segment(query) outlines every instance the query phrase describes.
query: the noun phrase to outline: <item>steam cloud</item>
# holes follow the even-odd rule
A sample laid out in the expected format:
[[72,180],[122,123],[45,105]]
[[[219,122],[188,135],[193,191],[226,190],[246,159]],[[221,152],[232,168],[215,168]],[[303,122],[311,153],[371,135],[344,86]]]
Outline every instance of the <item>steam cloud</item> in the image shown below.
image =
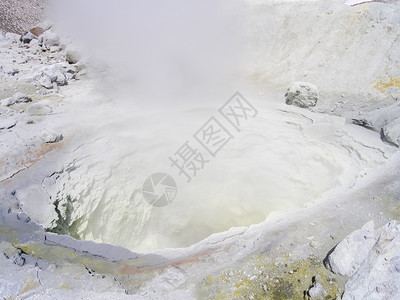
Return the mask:
[[60,29],[82,45],[89,55],[108,66],[113,81],[108,83],[116,90],[126,92],[135,98],[154,98],[165,101],[182,100],[187,101],[196,96],[204,99],[223,91],[224,97],[234,92],[236,74],[240,67],[239,60],[241,37],[242,4],[238,1],[226,0],[175,0],[171,1],[155,0],[89,0],[85,1],[73,0],[52,0],[51,14],[58,24]]

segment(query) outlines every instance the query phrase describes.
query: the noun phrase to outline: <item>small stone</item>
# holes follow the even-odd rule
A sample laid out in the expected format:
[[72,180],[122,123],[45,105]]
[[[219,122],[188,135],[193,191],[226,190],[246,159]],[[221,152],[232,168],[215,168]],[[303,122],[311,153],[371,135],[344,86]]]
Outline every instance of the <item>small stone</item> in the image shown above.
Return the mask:
[[13,119],[7,119],[0,121],[0,130],[6,129],[10,129],[16,125],[17,121]]
[[45,75],[46,76],[42,76],[39,80],[39,83],[44,87],[47,89],[52,89],[53,87],[52,81],[49,77]]
[[17,100],[15,101],[18,103],[24,102],[25,104],[26,102],[30,102],[33,100],[25,94],[20,92],[16,92],[18,93],[14,94],[13,98]]
[[73,49],[69,47],[66,50],[65,58],[67,62],[71,64],[75,64],[79,62],[80,56],[77,50]]
[[21,36],[21,42],[25,44],[26,44],[30,43],[33,39],[37,39],[37,36],[36,36],[30,32],[27,32],[25,35]]
[[311,300],[323,300],[326,295],[327,297],[327,293],[321,284],[317,282],[314,282],[311,286],[307,292]]
[[22,212],[18,214],[17,215],[17,219],[26,223],[28,223],[32,220],[31,219],[26,213]]
[[59,46],[60,44],[59,37],[54,33],[49,31],[45,31],[42,35],[41,34],[38,40],[39,43],[37,44],[43,48],[48,50],[53,46]]
[[38,41],[37,39],[33,39],[29,44],[29,45],[31,49],[31,51],[33,51],[34,53],[38,53],[37,52],[40,48],[38,46]]
[[60,141],[63,139],[63,135],[50,130],[47,130],[42,133],[41,138],[43,139],[44,143],[55,143]]
[[16,68],[12,66],[0,66],[0,72],[1,72],[10,76],[14,76],[19,73],[19,70]]
[[49,51],[50,51],[51,53],[58,52],[62,49],[58,46],[54,46],[50,47]]
[[268,289],[267,285],[264,284],[262,287],[262,288],[266,293],[268,290]]
[[[361,251],[357,252],[343,253],[353,260],[356,258],[361,263],[346,284],[344,298],[347,299],[400,299],[399,285],[400,279],[400,226],[394,219],[379,229],[374,230],[374,234],[376,243],[366,255]],[[368,224],[361,229],[354,231],[350,236],[354,236],[352,244],[359,245],[362,240],[369,240],[369,237],[362,231],[373,230],[372,225]],[[355,237],[353,233],[358,233]]]

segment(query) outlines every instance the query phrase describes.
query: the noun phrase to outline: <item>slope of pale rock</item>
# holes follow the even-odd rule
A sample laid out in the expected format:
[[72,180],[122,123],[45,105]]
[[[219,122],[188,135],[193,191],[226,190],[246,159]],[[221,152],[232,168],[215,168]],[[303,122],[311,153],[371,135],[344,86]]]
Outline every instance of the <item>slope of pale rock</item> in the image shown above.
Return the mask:
[[399,91],[396,79],[399,75],[400,45],[398,38],[400,14],[400,2],[386,3],[369,3],[353,6],[346,6],[337,1],[315,1],[307,2],[301,1],[292,3],[273,1],[261,1],[250,8],[252,31],[249,36],[248,44],[254,57],[248,64],[252,77],[256,82],[263,83],[283,92],[293,81],[305,81],[316,85],[320,91],[320,100],[316,110],[343,115],[360,113],[395,103],[399,96]]
[[0,4],[0,32],[4,33],[9,32],[23,34],[31,28],[35,26],[43,20],[45,12],[45,7],[48,0],[3,0]]
[[[119,247],[78,240],[45,232],[43,227],[53,226],[55,220],[67,221],[68,196],[73,191],[78,205],[73,214],[81,228],[69,226],[70,234],[78,233],[85,238],[140,249],[131,239],[134,225],[147,223],[160,229],[160,237],[153,239],[152,232],[142,237],[152,249],[178,236],[169,229],[187,225],[176,221],[180,217],[188,217],[186,206],[196,208],[193,202],[183,203],[181,212],[167,216],[150,210],[143,212],[145,203],[141,202],[131,211],[115,200],[122,193],[132,206],[132,186],[138,190],[142,179],[130,164],[138,159],[132,149],[144,149],[151,158],[151,148],[158,147],[164,132],[149,136],[136,136],[132,147],[127,141],[132,134],[131,127],[115,136],[111,128],[130,125],[131,119],[109,118],[120,109],[91,94],[92,83],[87,81],[75,82],[65,62],[65,52],[57,48],[43,50],[36,42],[25,46],[18,43],[18,37],[10,35],[1,39],[1,99],[11,99],[18,91],[28,95],[33,101],[0,106],[2,162],[0,176],[0,207],[1,291],[6,297],[55,298],[82,298],[141,299],[241,298],[298,298],[313,285],[320,286],[332,297],[339,297],[345,289],[345,297],[397,295],[397,240],[385,237],[377,242],[382,255],[370,250],[367,259],[349,265],[359,268],[345,287],[345,278],[327,272],[322,262],[327,253],[349,233],[371,220],[380,227],[392,219],[398,219],[399,171],[400,159],[396,149],[382,143],[377,133],[345,123],[345,119],[288,107],[283,104],[283,91],[294,81],[306,81],[316,85],[321,93],[321,100],[314,110],[334,113],[350,118],[394,103],[398,95],[397,80],[399,53],[397,40],[399,4],[374,3],[346,7],[334,1],[311,1],[307,3],[258,2],[250,7],[253,32],[249,45],[257,59],[248,64],[251,77],[261,90],[264,84],[278,90],[281,97],[248,93],[256,100],[262,118],[248,127],[247,138],[235,144],[241,150],[253,149],[252,157],[265,153],[283,154],[282,149],[300,149],[286,164],[302,171],[300,163],[314,149],[323,150],[327,157],[318,172],[301,173],[309,190],[314,181],[325,184],[325,189],[316,191],[290,211],[270,214],[266,221],[249,227],[238,227],[210,236],[183,249],[165,249],[150,255],[141,255]],[[371,116],[371,122],[378,131],[396,120],[389,109],[384,114]],[[289,133],[298,135],[286,146],[261,148],[273,135],[277,142]],[[286,188],[284,168],[274,164],[274,169],[283,172],[271,186],[290,194],[300,193]],[[84,155],[97,149],[106,150],[106,159],[100,159],[93,155]],[[95,116],[103,108],[109,109],[101,119],[110,121],[103,126]],[[398,137],[397,126],[390,126],[388,137]],[[222,158],[217,162],[229,170],[229,160]],[[55,210],[57,196],[65,202],[59,203],[60,215]],[[117,218],[121,220],[108,232],[107,227]],[[135,224],[125,223],[137,211]],[[75,128],[69,124],[72,119],[81,121]],[[218,208],[218,213],[228,213],[231,208]],[[261,202],[250,197],[251,206]],[[317,170],[311,162],[306,169]],[[126,185],[117,182],[118,177],[126,181]],[[233,148],[227,158],[236,156]],[[315,152],[311,157],[324,159]],[[149,116],[137,112],[137,118]],[[275,119],[265,114],[272,111]],[[151,164],[141,170],[150,171]],[[190,127],[181,135],[190,134]],[[160,117],[153,114],[153,122]],[[121,146],[117,152],[113,145]],[[188,112],[188,119],[195,118]]]

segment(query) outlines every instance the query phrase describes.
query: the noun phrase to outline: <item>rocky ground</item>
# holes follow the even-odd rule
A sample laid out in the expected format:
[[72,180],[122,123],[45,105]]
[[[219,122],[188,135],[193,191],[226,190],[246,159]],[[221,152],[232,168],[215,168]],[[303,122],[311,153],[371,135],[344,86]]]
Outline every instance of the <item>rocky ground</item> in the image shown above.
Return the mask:
[[45,15],[45,8],[47,1],[45,0],[30,0],[28,1],[24,0],[4,0],[0,5],[0,31],[4,33],[11,32],[11,33],[24,34],[28,29],[32,28],[42,21]]
[[[255,145],[249,137],[245,144],[253,149],[275,136],[271,133],[265,136],[254,134],[275,126],[278,142],[286,132],[297,130],[302,138],[328,157],[340,174],[331,178],[335,185],[309,199],[304,206],[269,214],[264,222],[246,227],[235,227],[180,249],[165,249],[145,254],[131,252],[141,244],[129,243],[134,228],[118,221],[128,219],[130,211],[114,198],[121,193],[132,203],[131,178],[122,176],[130,171],[131,153],[123,147],[130,136],[122,130],[108,132],[107,126],[127,126],[127,122],[109,123],[115,104],[97,95],[94,90],[98,82],[88,60],[81,58],[71,46],[71,41],[59,35],[51,24],[37,24],[42,4],[30,1],[18,14],[27,14],[25,19],[9,21],[8,13],[0,14],[8,20],[2,29],[9,32],[0,37],[0,295],[2,299],[69,299],[73,298],[118,299],[398,299],[400,295],[400,227],[396,220],[400,218],[399,196],[400,192],[400,126],[398,44],[400,6],[396,2],[364,4],[351,7],[319,1],[306,4],[253,4],[254,30],[265,25],[274,43],[260,41],[260,34],[250,41],[260,62],[251,69],[251,79],[257,90],[273,89],[273,103],[262,104],[265,94],[250,93],[259,105],[261,118],[248,129],[248,136],[257,136]],[[90,240],[118,244],[116,229],[125,239],[119,243],[132,246],[131,250]],[[135,141],[135,148],[152,153],[144,138]],[[315,30],[315,22],[336,24],[320,31]],[[300,152],[308,150],[292,136],[290,141]],[[296,153],[295,160],[289,160],[294,170],[304,153]],[[107,154],[116,140],[121,143],[118,151]],[[347,46],[334,44],[337,36],[346,40]],[[0,9],[19,6],[7,1],[0,5]],[[311,165],[311,172],[303,177],[315,176],[317,166]],[[317,32],[304,44],[311,27]],[[317,11],[312,20],[305,18],[313,10]],[[228,159],[220,158],[219,164],[228,166]],[[299,26],[292,14],[305,21]],[[100,157],[92,155],[96,149],[102,149]],[[142,237],[158,241],[155,235]],[[372,65],[364,71],[367,59]],[[285,37],[277,34],[284,27]],[[151,224],[145,222],[143,232]],[[27,26],[36,28],[28,33]],[[294,45],[302,45],[295,52]],[[163,222],[167,234],[166,217]]]
[[11,177],[23,169],[27,168],[46,153],[54,148],[56,143],[63,139],[61,133],[54,131],[57,121],[52,122],[52,128],[40,122],[45,118],[57,114],[63,96],[59,90],[72,81],[76,81],[83,72],[79,73],[81,66],[70,64],[66,59],[66,54],[61,45],[58,37],[52,31],[47,31],[39,37],[29,37],[21,42],[21,35],[8,33],[1,39],[1,70],[2,77],[0,82],[1,88],[1,119],[0,126],[2,133],[2,148],[7,154],[3,156],[1,165],[2,171],[1,181]]

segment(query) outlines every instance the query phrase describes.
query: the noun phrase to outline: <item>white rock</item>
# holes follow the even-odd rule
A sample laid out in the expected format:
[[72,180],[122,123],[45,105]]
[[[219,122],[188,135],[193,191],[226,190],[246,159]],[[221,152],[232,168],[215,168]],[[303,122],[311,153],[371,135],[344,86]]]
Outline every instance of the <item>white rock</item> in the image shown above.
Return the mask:
[[50,31],[46,31],[39,37],[38,41],[39,45],[48,50],[52,47],[55,46],[59,46],[60,44],[59,36],[56,34]]
[[327,297],[327,293],[321,284],[315,281],[308,291],[308,295],[309,295],[311,300],[323,300],[326,295]]
[[393,120],[388,124],[382,128],[381,132],[382,140],[398,147],[400,147],[400,117],[394,120]]
[[66,73],[74,74],[76,73],[76,69],[75,66],[71,66],[70,64],[60,64],[60,65],[65,72]]
[[11,97],[3,100],[2,103],[4,105],[8,106],[13,105],[16,103],[23,103],[32,102],[32,99],[25,94],[23,93],[17,92],[19,93],[13,94],[15,95]]
[[51,48],[49,49],[51,53],[58,52],[62,49],[58,46],[51,46],[53,47],[49,47]]
[[19,70],[16,68],[10,65],[3,65],[5,66],[0,66],[0,72],[5,74],[9,76],[13,76],[19,73]]
[[9,129],[15,126],[17,122],[15,119],[13,119],[8,118],[4,120],[0,120],[0,130],[7,129]]
[[2,105],[9,106],[13,105],[16,103],[23,103],[30,102],[33,100],[25,94],[18,92],[12,97],[4,99],[0,102]]
[[48,89],[52,89],[53,87],[52,80],[47,76],[46,75],[42,76],[39,80],[39,83],[44,87]]
[[0,104],[4,106],[10,106],[14,104],[15,104],[15,99],[14,101],[13,97],[9,97],[9,98],[4,99],[0,101]]
[[32,39],[34,40],[31,40],[29,44],[30,48],[36,50],[40,49],[38,46],[38,40],[36,39]]
[[382,140],[386,142],[395,146],[400,147],[400,103],[397,102],[390,106],[372,111],[367,114],[365,118],[361,119],[357,119],[353,120],[354,123],[374,130],[380,132]]
[[285,100],[286,104],[291,105],[295,105],[304,108],[312,107],[315,106],[319,98],[319,92],[316,86],[310,83],[304,82],[293,82],[288,89],[285,95]]
[[328,256],[324,264],[334,273],[349,277],[355,274],[360,266],[366,258],[371,250],[379,239],[374,230],[374,222],[371,221],[358,230],[354,231],[335,247],[334,251]]
[[67,80],[64,74],[59,71],[55,73],[55,81],[57,84],[58,85],[63,86],[67,84]]
[[76,74],[66,73],[64,75],[67,81],[69,81],[73,79],[76,79]]
[[0,245],[1,252],[2,252],[6,259],[8,259],[15,264],[20,267],[24,265],[25,263],[25,259],[21,257],[21,250],[14,247],[4,242],[1,242]]
[[[69,80],[75,78],[76,71],[75,67],[66,62],[62,62],[54,64],[51,65],[38,67],[34,68],[29,76],[22,76],[21,80],[28,82],[38,81],[43,86],[48,89],[50,89],[54,87],[53,83],[59,86],[62,86],[67,84]],[[56,53],[60,55],[60,53]]]
[[26,102],[30,102],[33,100],[25,94],[20,92],[17,92],[13,97],[16,101],[16,103]]
[[7,39],[13,43],[19,43],[20,41],[21,35],[13,33],[6,33],[6,35],[5,35]]
[[66,61],[70,63],[71,64],[75,64],[80,60],[80,56],[78,51],[72,47],[70,46],[68,46],[65,51],[65,57]]
[[51,130],[46,130],[42,132],[41,137],[44,143],[55,143],[60,141],[63,139],[63,135],[59,133],[55,132]]

